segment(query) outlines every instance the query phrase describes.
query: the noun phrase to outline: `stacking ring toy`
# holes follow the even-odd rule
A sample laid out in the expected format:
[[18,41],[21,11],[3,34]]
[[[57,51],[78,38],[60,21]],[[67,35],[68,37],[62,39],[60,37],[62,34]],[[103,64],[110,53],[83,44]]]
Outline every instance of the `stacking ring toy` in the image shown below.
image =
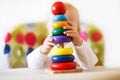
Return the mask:
[[53,48],[51,51],[52,56],[56,56],[65,55],[72,55],[73,53],[73,49],[71,48]]
[[53,29],[52,32],[53,36],[64,35],[64,31],[67,31],[65,29],[61,28],[55,28],[57,29]]
[[53,21],[54,22],[63,21],[67,21],[67,17],[66,16],[61,14],[62,15],[58,15],[54,16]]
[[50,68],[53,70],[62,70],[75,69],[76,67],[76,62],[60,62],[58,63],[52,63],[50,64]]
[[52,27],[54,28],[52,29],[56,28],[60,28],[64,26],[68,26],[70,25],[66,22],[68,21],[57,21],[59,22],[54,22]]
[[74,62],[72,61],[76,58],[72,55],[66,55],[62,56],[52,56],[51,58],[52,62]]
[[73,39],[72,38],[67,36],[61,35],[59,36],[52,36],[53,38],[53,42],[56,43],[69,42]]

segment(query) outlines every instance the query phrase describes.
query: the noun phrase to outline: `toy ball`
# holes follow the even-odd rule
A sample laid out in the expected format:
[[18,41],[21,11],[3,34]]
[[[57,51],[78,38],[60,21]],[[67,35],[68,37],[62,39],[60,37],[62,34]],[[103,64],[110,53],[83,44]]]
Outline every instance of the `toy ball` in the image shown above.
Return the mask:
[[65,14],[66,10],[66,8],[63,2],[57,1],[59,2],[55,2],[52,6],[52,13],[55,15],[61,14]]

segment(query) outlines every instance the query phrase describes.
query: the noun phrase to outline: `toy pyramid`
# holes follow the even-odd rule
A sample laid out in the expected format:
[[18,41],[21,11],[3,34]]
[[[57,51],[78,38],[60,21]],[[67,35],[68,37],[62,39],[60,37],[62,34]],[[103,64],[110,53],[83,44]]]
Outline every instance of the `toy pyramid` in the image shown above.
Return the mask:
[[55,2],[52,6],[52,13],[54,14],[53,21],[52,30],[53,28],[52,32],[53,38],[53,42],[59,44],[60,46],[61,47],[53,48],[51,51],[51,55],[52,55],[51,59],[52,61],[50,65],[50,69],[51,69],[53,73],[66,73],[77,72],[81,72],[82,70],[81,68],[79,69],[78,70],[77,65],[75,61],[74,62],[75,57],[71,54],[73,54],[73,49],[71,48],[64,48],[64,42],[71,42],[72,40],[72,38],[65,35],[64,32],[65,31],[67,30],[63,29],[63,26],[68,26],[69,24],[67,22],[67,17],[64,15],[66,11],[66,8],[63,2],[57,1],[59,2]]

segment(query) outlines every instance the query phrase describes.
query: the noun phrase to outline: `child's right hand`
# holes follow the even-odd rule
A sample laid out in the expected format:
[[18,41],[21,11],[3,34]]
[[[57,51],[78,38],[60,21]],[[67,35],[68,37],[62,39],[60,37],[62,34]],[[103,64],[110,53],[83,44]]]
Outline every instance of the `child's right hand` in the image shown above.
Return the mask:
[[43,44],[40,49],[40,53],[43,54],[48,54],[52,48],[57,44],[53,43],[52,35],[51,34],[49,35],[48,36],[45,40]]

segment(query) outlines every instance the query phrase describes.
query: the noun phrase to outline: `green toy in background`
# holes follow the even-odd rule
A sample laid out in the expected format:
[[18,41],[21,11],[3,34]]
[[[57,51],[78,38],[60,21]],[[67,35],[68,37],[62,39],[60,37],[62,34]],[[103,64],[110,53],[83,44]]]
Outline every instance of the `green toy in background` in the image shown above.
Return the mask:
[[98,62],[97,65],[103,65],[104,61],[104,38],[102,33],[99,28],[98,29],[95,25],[91,24],[87,24],[87,25],[86,29],[85,29],[88,35],[88,41],[89,39],[88,43],[89,42],[92,49],[96,54],[98,58]]
[[26,56],[36,48],[41,45],[46,37],[47,37],[48,33],[47,29],[46,24],[45,22],[38,22],[40,23],[35,23],[21,24],[15,27],[13,27],[13,29],[9,32],[7,33],[5,37],[5,41],[4,54],[7,55],[8,55],[8,62],[10,67],[13,68],[23,67],[27,67],[26,58]]

